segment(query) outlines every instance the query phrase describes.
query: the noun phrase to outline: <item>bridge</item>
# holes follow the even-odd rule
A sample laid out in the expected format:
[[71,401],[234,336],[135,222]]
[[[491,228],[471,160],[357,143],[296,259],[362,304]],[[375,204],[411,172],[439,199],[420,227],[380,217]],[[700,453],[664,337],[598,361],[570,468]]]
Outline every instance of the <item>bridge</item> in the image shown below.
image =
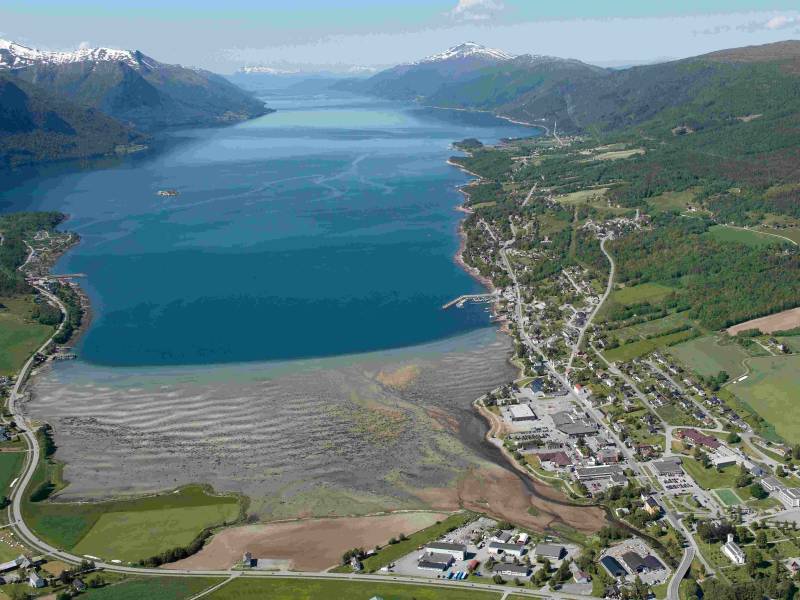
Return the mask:
[[471,301],[474,302],[490,302],[497,299],[497,295],[493,293],[486,294],[470,294],[462,295],[450,301],[442,306],[442,309],[447,309],[453,306],[462,307],[464,303]]

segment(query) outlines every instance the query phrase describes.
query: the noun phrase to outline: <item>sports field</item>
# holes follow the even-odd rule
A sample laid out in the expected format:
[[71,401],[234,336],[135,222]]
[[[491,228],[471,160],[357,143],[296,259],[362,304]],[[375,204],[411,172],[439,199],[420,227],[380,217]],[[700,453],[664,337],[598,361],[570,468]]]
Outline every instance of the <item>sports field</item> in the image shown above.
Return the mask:
[[800,398],[797,393],[800,387],[800,355],[751,358],[748,362],[750,373],[744,381],[732,384],[727,388],[743,402],[747,404],[767,421],[774,426],[776,433],[791,444],[800,443]]
[[73,550],[80,554],[88,554],[108,560],[137,561],[176,547],[188,545],[204,528],[236,521],[240,510],[240,500],[236,496],[213,496],[200,486],[187,486],[175,492],[135,499],[93,503],[26,502],[23,508],[26,520],[39,535],[58,547]]
[[52,334],[54,328],[29,320],[33,304],[29,297],[15,297],[13,298],[0,298],[0,343],[0,375],[10,375],[16,373],[33,352]]
[[728,507],[737,505],[741,504],[741,500],[732,489],[729,488],[715,489],[714,491],[718,498],[722,501],[724,505]]
[[208,600],[259,600],[268,598],[270,600],[368,600],[376,596],[388,600],[499,600],[501,596],[499,592],[480,591],[465,589],[447,589],[446,584],[442,587],[397,583],[326,580],[273,579],[266,580],[239,578],[204,597]]
[[671,347],[668,352],[685,366],[703,376],[715,376],[721,371],[726,371],[732,380],[745,372],[743,361],[752,356],[734,341],[721,339],[716,334],[696,338]]

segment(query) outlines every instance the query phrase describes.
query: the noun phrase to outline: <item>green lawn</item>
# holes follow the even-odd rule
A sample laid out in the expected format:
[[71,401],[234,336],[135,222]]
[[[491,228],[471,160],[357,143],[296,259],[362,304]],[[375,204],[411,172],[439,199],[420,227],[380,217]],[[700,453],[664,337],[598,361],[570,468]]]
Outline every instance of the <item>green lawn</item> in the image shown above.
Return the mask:
[[727,466],[719,472],[713,467],[706,469],[700,462],[693,458],[684,457],[683,466],[687,473],[704,489],[708,490],[722,488],[733,488],[740,469],[735,465]]
[[0,452],[0,495],[7,495],[8,487],[13,480],[19,475],[25,456],[25,452]]
[[691,190],[686,190],[680,192],[670,191],[651,198],[647,201],[649,207],[656,212],[662,212],[676,210],[681,212],[685,210],[689,204],[695,204],[695,193]]
[[725,506],[733,506],[741,504],[741,500],[732,489],[728,488],[714,490],[715,493]]
[[200,530],[226,522],[234,522],[239,514],[238,504],[210,504],[212,505],[142,511],[120,512],[110,512],[102,515],[88,532],[73,549],[77,554],[95,556],[108,560],[114,559],[133,562],[172,548],[186,546],[196,537]]
[[53,331],[53,327],[44,325],[30,320],[31,309],[34,305],[30,297],[14,297],[12,298],[0,298],[0,304],[5,308],[0,308],[0,375],[8,375],[15,374],[34,351],[40,347]]
[[[475,515],[469,512],[460,512],[450,516],[444,520],[419,531],[409,536],[406,540],[384,547],[375,555],[364,560],[363,564],[366,571],[376,571],[382,567],[396,560],[428,542],[438,539],[450,531],[474,519]],[[344,572],[351,572],[351,568],[346,565],[334,570]]]
[[680,342],[694,335],[693,330],[686,330],[671,334],[624,344],[606,351],[604,353],[605,358],[611,362],[626,362],[643,355],[649,354],[659,348],[667,347]]
[[779,244],[787,244],[789,243],[774,236],[762,234],[755,231],[735,228],[724,225],[715,225],[710,227],[706,235],[719,241],[728,242],[736,242],[752,246],[765,246]]
[[790,443],[800,443],[800,410],[798,410],[798,389],[800,389],[800,354],[789,356],[763,357],[749,359],[748,365],[751,371],[747,379],[741,382],[732,384],[727,388],[738,398],[754,410],[773,426],[777,434]]
[[195,577],[153,577],[131,579],[108,585],[102,588],[90,589],[80,595],[83,600],[185,600],[219,583],[221,579],[217,578]]
[[715,376],[721,371],[726,371],[732,380],[745,372],[743,361],[752,356],[733,340],[723,338],[716,335],[708,335],[700,337],[672,346],[668,352],[685,366],[703,376]]
[[397,583],[327,580],[273,579],[238,578],[205,597],[209,600],[367,600],[377,595],[385,600],[499,600],[501,594],[497,592],[471,590],[467,589],[447,589],[446,584],[442,587]]
[[176,492],[135,499],[93,503],[27,502],[22,505],[26,520],[33,530],[55,546],[108,559],[131,560],[143,559],[174,547],[185,545],[206,527],[233,521],[239,516],[240,498],[233,496],[217,496],[209,494],[205,488],[196,485],[182,488]]

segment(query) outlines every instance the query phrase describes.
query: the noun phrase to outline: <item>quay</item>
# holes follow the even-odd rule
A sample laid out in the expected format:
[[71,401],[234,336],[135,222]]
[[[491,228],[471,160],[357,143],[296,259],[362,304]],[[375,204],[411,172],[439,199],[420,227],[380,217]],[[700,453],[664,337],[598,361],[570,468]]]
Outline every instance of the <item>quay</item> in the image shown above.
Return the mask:
[[495,300],[498,296],[494,293],[489,293],[485,294],[472,294],[462,295],[450,301],[442,306],[442,309],[447,309],[453,306],[461,307],[464,303],[469,301],[478,302],[489,302]]

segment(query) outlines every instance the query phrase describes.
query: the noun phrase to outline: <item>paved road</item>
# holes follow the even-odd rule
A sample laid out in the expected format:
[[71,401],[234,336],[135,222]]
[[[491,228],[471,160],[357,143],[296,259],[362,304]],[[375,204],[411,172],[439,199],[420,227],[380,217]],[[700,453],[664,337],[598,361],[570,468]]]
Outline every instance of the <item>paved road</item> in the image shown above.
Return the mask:
[[681,582],[690,568],[695,552],[691,546],[684,549],[684,554],[682,560],[669,583],[667,593],[667,600],[679,600],[679,587]]

